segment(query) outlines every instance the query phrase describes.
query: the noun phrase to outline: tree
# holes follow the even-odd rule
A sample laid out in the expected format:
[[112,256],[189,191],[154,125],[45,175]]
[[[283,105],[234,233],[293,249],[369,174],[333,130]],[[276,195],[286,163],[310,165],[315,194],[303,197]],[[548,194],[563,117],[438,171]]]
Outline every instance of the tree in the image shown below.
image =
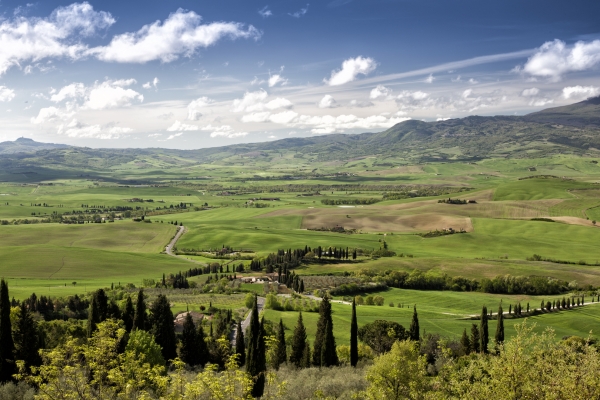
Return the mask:
[[133,322],[132,329],[146,330],[148,324],[147,322],[146,307],[143,290],[141,289],[139,290],[137,299],[135,312]]
[[244,366],[246,361],[246,352],[244,335],[243,330],[241,325],[241,321],[238,321],[236,331],[236,343],[235,352],[238,356],[237,361],[239,367]]
[[128,296],[126,302],[125,308],[122,314],[122,318],[124,322],[125,328],[127,332],[131,332],[131,331],[133,327],[135,312],[133,305],[133,303],[130,296]]
[[[208,362],[209,358],[209,352],[208,347],[206,342],[204,330],[201,323],[198,325],[196,338],[197,342],[198,360],[198,365],[204,366]],[[245,360],[245,353],[242,358]],[[243,332],[242,337],[243,339]]]
[[39,366],[41,363],[41,359],[38,353],[40,346],[40,341],[38,336],[36,324],[27,308],[22,304],[19,308],[19,319],[14,331],[15,359],[24,361],[27,369],[32,366]]
[[11,306],[9,298],[8,286],[6,281],[3,278],[0,282],[0,383],[4,383],[10,381],[14,372],[14,352],[15,348],[12,335],[11,321],[10,318]]
[[162,347],[162,353],[165,360],[171,360],[177,358],[176,347],[176,339],[173,322],[174,319],[171,311],[169,302],[166,296],[162,294],[159,294],[156,300],[152,305],[150,312],[151,325],[152,327],[151,331],[155,338],[157,344]]
[[88,313],[87,330],[87,335],[90,339],[97,328],[97,324],[102,321],[100,321],[100,312],[98,306],[97,297],[94,295],[91,300]]
[[480,335],[480,342],[479,340],[480,348],[480,352],[487,354],[488,352],[489,335],[488,330],[488,322],[487,307],[483,305],[480,320],[480,327],[479,331]]
[[356,312],[356,304],[355,299],[353,299],[352,306],[352,315],[350,333],[350,362],[351,366],[356,367],[358,360],[358,328]]
[[302,367],[303,359],[305,352],[305,348],[308,347],[306,330],[303,324],[302,313],[300,312],[296,326],[294,330],[291,347],[290,362],[299,368]]
[[194,366],[198,364],[198,357],[197,334],[196,327],[193,320],[191,316],[188,311],[184,321],[182,334],[181,339],[180,356],[181,360],[191,366]]
[[361,341],[372,348],[375,353],[382,354],[390,351],[395,342],[410,339],[410,335],[403,326],[396,322],[384,320],[376,320],[371,323],[368,323],[358,329],[357,336]]
[[255,300],[252,308],[249,328],[248,333],[248,346],[246,362],[246,371],[252,378],[254,382],[254,385],[252,389],[252,397],[261,397],[263,393],[264,389],[266,366],[264,335],[264,327],[262,321],[259,321],[257,301],[257,296],[255,296]]
[[283,323],[281,317],[280,319],[279,328],[277,334],[277,341],[276,356],[274,360],[274,366],[277,371],[279,366],[287,362],[287,353],[285,337],[285,332]]
[[426,357],[419,354],[418,344],[413,341],[400,341],[395,342],[390,352],[381,355],[375,359],[373,365],[369,367],[366,374],[366,378],[369,383],[366,393],[368,399],[376,400],[421,399],[425,397],[424,395],[429,389],[427,377],[427,364]]
[[417,311],[416,309],[416,305],[415,305],[412,319],[411,324],[409,330],[409,336],[410,340],[417,341],[421,340],[420,339],[420,333],[418,317]]
[[503,311],[501,303],[499,306],[497,318],[497,324],[495,338],[496,345],[497,347],[504,342],[504,332]]
[[317,330],[313,350],[313,365],[327,367],[336,365],[339,363],[335,347],[335,339],[333,335],[333,326],[331,304],[328,296],[325,296],[321,302],[319,310],[320,317],[317,323]]
[[478,328],[476,324],[472,324],[471,331],[471,348],[472,352],[480,352],[480,333]]
[[467,333],[466,328],[463,331],[463,333],[460,342],[463,348],[464,352],[464,353],[468,355],[471,351],[471,342]]
[[103,289],[98,289],[94,294],[97,303],[99,315],[99,321],[97,322],[102,322],[108,318],[108,298],[105,293]]

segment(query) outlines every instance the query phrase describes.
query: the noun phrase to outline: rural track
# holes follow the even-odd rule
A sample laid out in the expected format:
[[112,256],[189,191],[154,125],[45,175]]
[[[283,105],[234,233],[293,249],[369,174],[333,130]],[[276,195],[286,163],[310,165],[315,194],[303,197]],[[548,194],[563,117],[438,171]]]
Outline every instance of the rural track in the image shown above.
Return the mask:
[[194,260],[189,259],[178,255],[173,252],[173,248],[174,248],[177,242],[185,232],[185,227],[180,225],[177,229],[177,232],[175,236],[169,243],[165,248],[165,254],[188,262],[193,263],[204,266],[207,266],[207,264]]
[[[245,319],[243,320],[241,324],[242,328],[242,331],[245,332],[250,324],[251,317],[253,312],[249,312]],[[257,303],[258,313],[260,314],[264,307],[265,299],[264,297],[257,297]],[[237,334],[237,325],[233,330],[232,328],[231,337],[231,342],[232,346],[235,346],[236,342]]]

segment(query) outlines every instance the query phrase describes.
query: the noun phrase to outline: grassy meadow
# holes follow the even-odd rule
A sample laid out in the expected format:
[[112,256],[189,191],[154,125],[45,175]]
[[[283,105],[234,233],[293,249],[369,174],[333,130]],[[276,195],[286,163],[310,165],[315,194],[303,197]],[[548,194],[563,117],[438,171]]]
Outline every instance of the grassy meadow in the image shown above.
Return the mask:
[[[145,278],[159,280],[162,276],[206,264],[231,262],[198,255],[171,257],[162,252],[177,231],[173,223],[184,224],[186,231],[175,246],[179,249],[201,251],[229,247],[260,258],[281,249],[326,247],[378,250],[384,241],[398,256],[373,259],[362,255],[355,261],[327,263],[309,262],[295,270],[299,275],[348,274],[361,270],[419,270],[474,279],[502,275],[551,277],[579,285],[600,286],[600,267],[589,265],[600,262],[600,228],[594,223],[600,220],[600,169],[596,159],[571,156],[521,159],[495,158],[473,162],[429,162],[417,165],[391,157],[359,157],[345,161],[322,161],[309,155],[283,151],[254,157],[237,155],[207,163],[171,156],[141,158],[137,161],[80,171],[40,169],[0,175],[0,275],[9,280],[11,295],[21,300],[31,294],[57,296],[80,294],[119,283],[140,286]],[[413,304],[417,305],[422,329],[455,337],[472,323],[467,317],[478,313],[484,303],[494,312],[501,300],[506,304],[529,301],[536,308],[542,299],[535,297],[391,289],[383,293],[384,307],[359,306],[359,323],[385,318],[409,326]],[[600,307],[595,305],[532,317],[541,329],[553,326],[558,336],[576,334],[582,336],[599,329]],[[245,293],[223,294],[197,292],[183,295],[175,290],[168,292],[174,311],[195,310],[210,303],[223,308],[242,309]],[[350,316],[348,305],[335,303],[333,307],[338,344],[347,341]],[[35,223],[57,214],[84,215],[82,224]],[[275,322],[280,318],[292,330],[298,313],[267,310],[264,315]],[[132,217],[108,223],[89,223],[94,219],[120,213],[131,208]],[[417,235],[450,228],[462,233],[427,238]],[[303,313],[309,334],[313,336],[317,314]],[[527,261],[533,254],[573,264]],[[438,201],[450,198],[474,201],[467,204],[446,204]],[[329,229],[340,226],[352,233],[335,233]],[[404,193],[395,200],[385,200],[386,194]],[[143,216],[152,223],[133,222],[131,218]],[[431,190],[431,196],[416,195],[423,189]],[[507,322],[507,335],[511,336],[513,320]],[[342,202],[338,205],[324,205],[322,200]],[[373,204],[358,204],[364,199],[373,199]],[[192,278],[201,284],[207,278]],[[398,303],[410,306],[398,309]],[[242,286],[240,290],[256,289]]]

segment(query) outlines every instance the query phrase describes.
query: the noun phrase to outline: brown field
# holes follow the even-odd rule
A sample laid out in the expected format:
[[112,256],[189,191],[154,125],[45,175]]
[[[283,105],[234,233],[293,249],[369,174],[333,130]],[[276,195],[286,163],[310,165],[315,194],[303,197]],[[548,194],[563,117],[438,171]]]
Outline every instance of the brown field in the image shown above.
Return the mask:
[[302,227],[308,229],[329,228],[337,226],[342,226],[346,229],[356,229],[365,232],[406,232],[429,231],[438,229],[451,228],[458,230],[472,231],[473,227],[470,218],[433,214],[403,215],[355,215],[349,216],[329,213],[308,215],[303,218]]

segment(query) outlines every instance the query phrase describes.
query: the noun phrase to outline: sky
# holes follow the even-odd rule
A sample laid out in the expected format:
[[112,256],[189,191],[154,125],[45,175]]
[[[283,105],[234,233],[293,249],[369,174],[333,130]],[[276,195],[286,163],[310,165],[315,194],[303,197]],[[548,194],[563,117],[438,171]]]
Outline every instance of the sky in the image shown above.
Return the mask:
[[289,0],[268,1],[242,0],[145,0],[72,2],[51,0],[31,2],[0,0],[0,141],[27,137],[35,140],[98,148],[151,147],[191,149],[337,133],[379,132],[408,119],[432,121],[476,115],[519,115],[581,101],[600,93],[600,2],[587,0],[494,0],[323,0],[316,2]]

